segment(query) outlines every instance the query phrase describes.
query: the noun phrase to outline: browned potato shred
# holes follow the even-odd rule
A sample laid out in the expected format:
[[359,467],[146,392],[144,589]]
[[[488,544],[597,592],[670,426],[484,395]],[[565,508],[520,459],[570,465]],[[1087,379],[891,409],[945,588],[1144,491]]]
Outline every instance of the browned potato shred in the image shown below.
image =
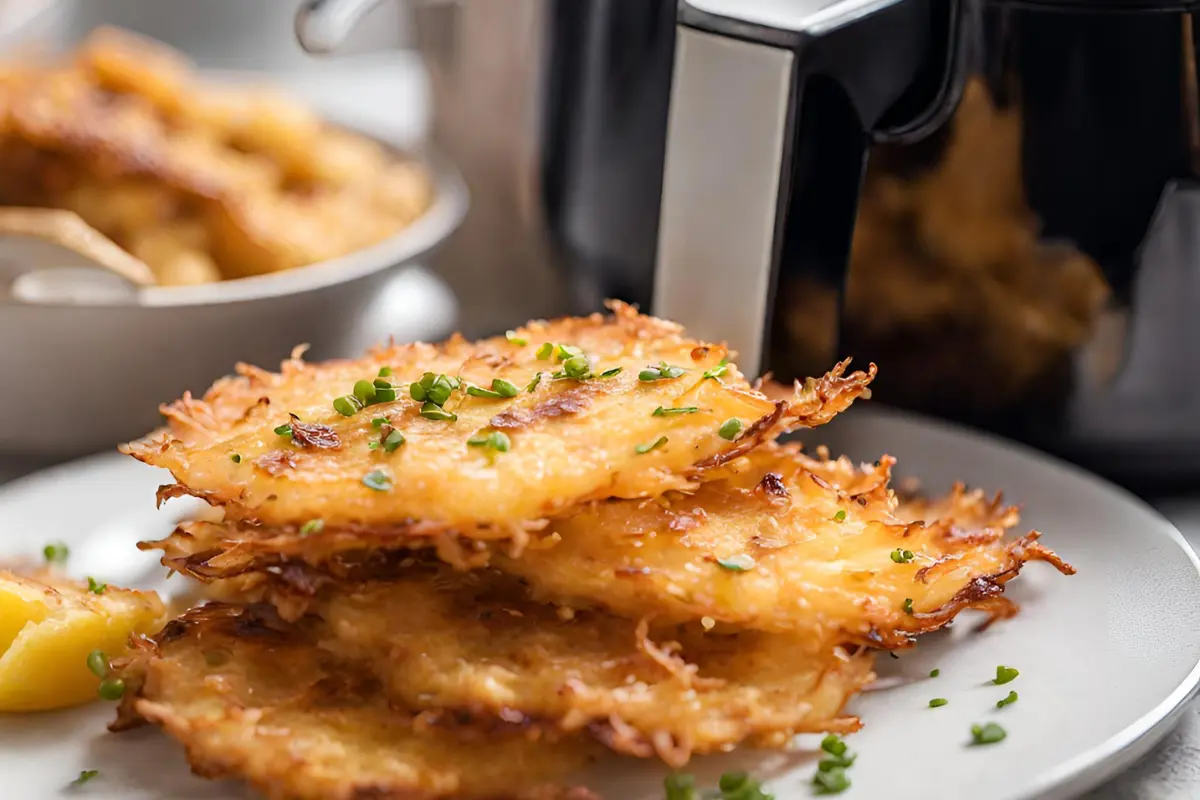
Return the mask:
[[190,63],[164,46],[115,29],[100,29],[68,60],[0,64],[0,205],[53,207],[70,210],[150,266],[161,285],[187,285],[273,272],[337,257],[376,243],[412,224],[432,203],[432,183],[421,167],[392,155],[375,142],[326,123],[308,109],[268,89],[214,87],[195,80]]
[[[141,547],[161,550],[168,568],[201,581],[218,602],[189,612],[144,646],[124,670],[131,687],[119,724],[150,719],[181,740],[203,775],[240,775],[275,797],[401,797],[562,796],[574,768],[600,751],[683,766],[693,756],[741,747],[786,748],[798,732],[852,733],[861,724],[844,706],[872,680],[874,651],[902,649],[971,608],[1002,619],[1018,611],[1002,592],[1026,562],[1041,560],[1070,575],[1072,568],[1039,543],[1037,532],[1010,538],[1020,515],[1000,499],[960,486],[936,501],[892,490],[890,456],[869,467],[774,441],[787,430],[823,425],[866,393],[876,370],[850,373],[844,361],[824,376],[764,395],[737,370],[724,346],[691,340],[680,327],[613,302],[610,314],[530,323],[500,338],[384,347],[360,359],[308,365],[297,354],[276,373],[245,365],[205,393],[163,406],[166,426],[125,450],[175,475],[159,499],[190,493],[223,510],[223,517],[185,522],[167,538]],[[344,401],[356,382],[378,377],[397,394],[358,410]],[[408,391],[426,373],[448,376],[436,409]]]

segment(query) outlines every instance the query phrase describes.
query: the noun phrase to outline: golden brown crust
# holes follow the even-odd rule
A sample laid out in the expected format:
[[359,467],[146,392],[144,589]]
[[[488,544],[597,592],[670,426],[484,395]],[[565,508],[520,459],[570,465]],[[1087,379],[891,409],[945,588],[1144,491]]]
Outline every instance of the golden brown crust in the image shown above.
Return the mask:
[[[200,401],[188,395],[164,409],[168,427],[123,449],[141,460],[173,471],[181,490],[230,507],[231,515],[276,526],[299,525],[318,517],[329,530],[350,527],[402,529],[417,518],[469,537],[492,538],[497,530],[527,529],[580,503],[602,498],[654,496],[668,489],[690,490],[704,473],[793,428],[823,424],[866,392],[874,370],[846,374],[847,361],[823,378],[798,385],[790,402],[773,403],[751,388],[731,364],[719,380],[703,377],[727,355],[724,348],[689,340],[679,327],[614,302],[611,314],[531,323],[515,333],[523,345],[501,337],[470,343],[457,336],[437,346],[420,344],[382,348],[359,360],[306,364],[294,356],[275,374],[243,367],[240,377],[218,381]],[[444,373],[484,389],[500,378],[519,388],[516,397],[481,398],[457,389],[444,406],[456,421],[425,419],[407,387],[425,372]],[[344,418],[331,405],[360,379],[372,379],[385,367],[399,397]],[[543,343],[576,346],[591,358],[594,374],[620,368],[619,374],[579,381],[547,377],[562,366],[552,358],[537,358]],[[301,446],[272,432],[297,417],[305,425],[320,425],[324,439],[339,443],[332,450]],[[467,444],[471,436],[495,430],[497,420],[508,434],[511,449],[501,454]],[[395,453],[369,447],[378,441],[381,417],[407,440]],[[640,381],[637,373],[662,361],[682,368],[680,376],[651,382]],[[731,417],[744,421],[746,433],[732,442],[718,435],[721,425]],[[362,481],[375,470],[389,477],[387,489],[377,492]],[[657,408],[694,407],[690,414],[654,415]],[[662,438],[661,446],[643,449]]]
[[[678,767],[693,753],[723,752],[746,740],[761,746],[783,746],[795,733],[856,730],[858,721],[841,715],[843,704],[872,678],[870,654],[851,655],[829,643],[793,636],[747,632],[724,636],[695,629],[660,628],[595,612],[562,613],[559,609],[530,601],[519,582],[491,571],[464,574],[413,564],[393,579],[360,583],[326,583],[305,605],[306,614],[299,623],[313,639],[345,661],[367,665],[396,705],[482,721],[500,720],[554,736],[586,731],[620,752],[643,757],[656,756]],[[277,574],[265,593],[290,615],[287,591],[307,592]],[[246,598],[244,585],[238,584],[227,595]]]
[[120,668],[128,686],[115,729],[125,729],[136,719],[155,723],[183,744],[194,770],[203,777],[243,777],[270,798],[356,800],[363,797],[426,800],[445,798],[544,800],[591,797],[586,791],[548,786],[587,762],[594,751],[585,741],[532,741],[516,726],[490,728],[484,748],[469,728],[453,724],[438,727],[420,726],[412,714],[390,707],[372,676],[312,645],[296,630],[272,618],[265,610],[212,605],[194,609],[171,623],[153,640],[142,640],[137,654]]

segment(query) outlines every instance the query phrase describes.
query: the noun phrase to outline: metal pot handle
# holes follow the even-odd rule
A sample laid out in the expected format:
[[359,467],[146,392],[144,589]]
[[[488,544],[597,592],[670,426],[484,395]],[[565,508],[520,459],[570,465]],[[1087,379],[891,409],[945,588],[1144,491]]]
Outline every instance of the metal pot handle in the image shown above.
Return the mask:
[[364,15],[381,2],[381,0],[305,0],[298,9],[295,18],[295,31],[298,42],[305,51],[315,56],[331,53],[344,41]]
[[[825,339],[811,350],[826,365],[836,358],[840,300],[867,151],[875,137],[918,137],[949,115],[961,89],[962,0],[841,0],[814,10],[809,3],[727,0],[684,0],[680,2],[660,220],[653,306],[656,314],[683,322],[697,337],[726,342],[739,353],[739,365],[750,375],[762,368],[767,349],[776,286],[782,269],[821,291],[807,306],[820,308],[813,322]],[[920,78],[937,85],[935,92],[914,92]],[[945,12],[953,18],[954,39],[945,36]],[[936,58],[947,45],[955,53],[947,59]],[[900,119],[894,109],[913,109]]]

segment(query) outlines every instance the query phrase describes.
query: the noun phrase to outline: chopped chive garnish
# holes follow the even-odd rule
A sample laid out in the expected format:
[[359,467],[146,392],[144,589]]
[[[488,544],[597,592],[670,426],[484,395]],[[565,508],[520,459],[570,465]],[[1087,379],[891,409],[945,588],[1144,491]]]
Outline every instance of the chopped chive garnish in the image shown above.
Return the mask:
[[1017,691],[1010,691],[1008,695],[997,702],[995,707],[1000,708],[1016,703],[1019,698]]
[[839,737],[835,734],[826,734],[820,745],[822,750],[831,755],[839,757],[845,755],[847,748],[846,743]]
[[720,800],[773,800],[773,796],[763,792],[761,782],[750,777],[746,771],[731,771],[721,775],[718,782],[718,789],[721,793]]
[[929,674],[929,678],[937,678],[940,674],[940,669],[936,668],[931,670]]
[[902,609],[905,613],[909,614],[913,614],[913,602],[911,598],[905,598],[902,605]]
[[526,346],[528,344],[528,340],[517,335],[515,331],[509,329],[505,334],[508,341],[513,344],[520,347]]
[[652,415],[657,416],[679,415],[695,413],[700,409],[697,407],[679,407],[665,408],[660,406],[655,409]]
[[99,582],[89,575],[87,578],[88,587],[88,591],[97,595],[103,594],[107,587],[106,583]]
[[379,447],[379,442],[373,441],[368,443],[368,449],[375,452]]
[[396,429],[392,429],[383,440],[382,445],[385,451],[391,453],[400,447],[406,440],[402,433]]
[[694,783],[694,777],[689,774],[670,774],[664,780],[665,800],[696,800],[697,796]]
[[94,650],[87,656],[86,663],[89,671],[101,680],[109,676],[110,669],[109,660],[104,652],[100,650]]
[[525,391],[529,393],[533,393],[541,381],[544,374],[543,372],[537,372],[526,386]]
[[54,542],[44,546],[43,551],[44,558],[48,563],[55,564],[62,564],[66,562],[69,556],[69,549],[67,545],[61,542]]
[[421,416],[431,420],[442,421],[454,421],[458,419],[456,413],[446,411],[440,406],[431,401],[423,404],[419,412]]
[[722,358],[719,364],[703,372],[703,379],[715,379],[721,377],[728,369],[728,358]]
[[660,437],[651,443],[637,445],[634,451],[638,454],[645,454],[667,443],[669,438],[665,435]]
[[274,428],[274,433],[285,438],[291,438],[293,434],[292,427],[290,424],[284,424]]
[[751,569],[755,566],[755,562],[752,557],[744,553],[734,555],[724,559],[717,559],[717,563],[723,568],[729,571],[738,572],[743,572]]
[[844,522],[847,516],[847,512],[843,509],[839,509],[833,516],[833,520],[837,522]]
[[394,386],[388,381],[381,379],[376,379],[373,383],[375,394],[372,403],[375,404],[393,402],[397,399],[397,392]]
[[374,400],[376,393],[376,388],[373,382],[368,380],[363,379],[355,382],[352,391],[353,394],[363,406],[371,405]]
[[1001,727],[994,723],[988,723],[984,725],[972,725],[971,731],[972,735],[972,745],[985,745],[1001,742],[1006,736],[1006,731]]
[[680,377],[686,370],[677,366],[669,365],[665,362],[660,362],[657,367],[649,367],[640,371],[638,376],[640,381],[645,382],[652,382],[664,379],[672,379]]
[[88,782],[99,775],[99,770],[93,769],[82,770],[77,778],[71,782],[71,786],[80,786]]
[[541,345],[536,352],[535,355],[538,360],[547,360],[552,356],[555,350],[555,344],[548,342]]
[[828,755],[819,761],[817,771],[812,780],[817,794],[830,794],[842,792],[851,785],[845,770],[854,763],[856,756],[848,753],[846,743],[834,734],[829,734],[821,741],[821,749]]
[[914,557],[914,553],[911,551],[898,548],[891,552],[890,557],[893,562],[900,563],[907,563],[912,561]]
[[466,441],[468,445],[474,447],[483,447],[500,452],[508,452],[511,446],[511,442],[508,436],[502,432],[497,431],[486,433],[480,433],[473,436]]
[[386,424],[390,423],[389,419],[385,417],[377,417],[370,420],[373,427],[379,428]]
[[241,463],[242,459],[241,455],[237,453],[230,454],[231,461],[236,464]]
[[562,369],[560,373],[556,373],[555,377],[559,379],[563,377],[576,380],[585,380],[592,377],[591,367],[588,358],[581,354],[576,355],[571,355],[562,361]]
[[996,676],[992,682],[996,685],[1001,685],[1006,684],[1018,677],[1019,671],[1015,668],[999,665],[996,669]]
[[555,359],[560,362],[565,362],[571,358],[583,355],[583,350],[575,346],[559,344],[555,350]]
[[363,407],[356,397],[352,395],[344,395],[333,400],[333,407],[340,415],[348,417],[352,416]]
[[515,397],[519,392],[518,388],[511,383],[505,380],[496,378],[492,381],[490,390],[474,385],[468,385],[467,389],[467,393],[472,396],[496,399]]
[[392,479],[384,470],[375,469],[363,476],[362,483],[369,488],[381,492],[389,491],[392,487]]
[[743,424],[740,419],[735,418],[731,418],[723,423],[719,428],[718,433],[721,438],[731,441],[736,439],[743,429]]
[[114,701],[118,700],[123,696],[125,689],[125,685],[123,680],[119,678],[106,678],[100,684],[98,688],[98,694],[100,698],[109,701]]
[[319,533],[323,530],[325,524],[322,519],[316,518],[306,522],[299,528],[299,536],[305,537]]
[[623,371],[623,367],[618,366],[613,368],[608,369],[599,374],[599,378],[604,379],[610,378],[615,376],[619,374]]
[[813,779],[816,794],[835,794],[843,792],[850,787],[851,782],[847,775],[844,767],[835,766],[825,770],[818,770]]
[[948,704],[948,700],[944,698],[934,698],[929,701],[929,707],[934,708],[940,707]]
[[392,369],[388,366],[382,366],[378,372],[378,377],[388,377],[392,375]]

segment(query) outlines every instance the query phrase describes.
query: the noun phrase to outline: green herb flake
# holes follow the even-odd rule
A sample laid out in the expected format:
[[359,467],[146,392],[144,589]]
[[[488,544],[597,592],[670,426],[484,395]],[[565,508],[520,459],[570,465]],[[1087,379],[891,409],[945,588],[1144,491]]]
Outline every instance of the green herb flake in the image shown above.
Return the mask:
[[1006,731],[1001,727],[994,723],[988,723],[984,725],[975,724],[971,726],[972,741],[972,745],[978,746],[998,743],[1007,737]]
[[96,581],[93,577],[89,576],[87,577],[88,591],[97,595],[103,594],[107,587],[106,583]]
[[722,358],[720,362],[715,366],[703,372],[703,379],[716,379],[724,375],[728,368],[728,358]]
[[668,442],[668,437],[664,435],[659,437],[651,443],[637,445],[635,449],[636,454],[646,454],[664,445]]
[[547,360],[555,353],[555,344],[548,342],[541,345],[536,352],[535,355],[538,360]]
[[379,428],[386,424],[390,424],[390,420],[386,417],[376,417],[371,420],[372,427]]
[[299,536],[306,537],[319,533],[323,530],[325,525],[324,520],[316,518],[307,521],[299,528]]
[[540,383],[545,373],[538,371],[526,386],[524,390],[528,393],[534,392]]
[[394,402],[398,396],[395,387],[388,381],[381,379],[375,379],[373,385],[375,393],[372,404],[376,404]]
[[851,781],[847,775],[844,767],[832,767],[825,770],[818,770],[812,779],[816,794],[837,794],[843,792],[850,787]]
[[389,453],[393,452],[406,442],[406,440],[403,434],[397,429],[392,429],[382,441],[383,449]]
[[844,522],[847,516],[847,512],[843,509],[839,509],[833,516],[833,520],[837,522]]
[[98,696],[102,699],[109,701],[115,701],[121,699],[125,690],[125,685],[123,680],[119,678],[107,678],[100,683],[98,690]]
[[1010,691],[1008,695],[997,702],[995,707],[1000,708],[1016,703],[1019,698],[1017,691]]
[[232,453],[230,456],[231,461],[236,464],[240,464],[242,460],[242,456],[237,453]]
[[653,382],[662,378],[661,372],[654,368],[648,368],[640,371],[638,377],[640,382]]
[[392,374],[392,369],[388,366],[382,366],[378,372],[378,377],[382,378],[386,377],[390,377]]
[[940,668],[935,668],[929,672],[929,678],[937,678],[940,674]]
[[763,791],[761,782],[753,778],[744,771],[731,771],[721,775],[718,782],[718,789],[720,793],[720,800],[774,800],[774,796]]
[[562,370],[555,377],[563,377],[580,381],[588,379],[592,377],[590,361],[585,355],[579,354],[572,355],[562,361]]
[[383,492],[390,491],[392,487],[392,479],[385,471],[378,469],[369,472],[363,476],[362,483],[369,488],[376,491]]
[[687,407],[678,407],[666,408],[659,405],[651,415],[661,417],[671,415],[682,415],[695,413],[699,411],[698,407],[691,406]]
[[937,708],[948,704],[948,700],[944,698],[935,698],[930,700],[928,704],[930,708]]
[[104,652],[100,650],[93,650],[87,657],[86,664],[90,672],[98,678],[102,680],[109,676],[110,666],[108,658]]
[[518,388],[508,381],[501,379],[493,379],[490,390],[474,385],[468,385],[466,390],[469,395],[479,397],[494,399],[499,399],[515,397],[519,392]]
[[375,399],[376,393],[376,387],[372,381],[363,379],[356,381],[351,392],[358,400],[362,406],[371,405]]
[[605,370],[599,374],[599,378],[604,379],[615,377],[623,371],[623,367],[618,366]]
[[474,447],[481,447],[500,452],[508,452],[511,446],[511,440],[507,435],[499,431],[494,431],[486,433],[478,433],[467,440],[468,445]]
[[433,402],[427,402],[422,405],[419,413],[423,417],[431,420],[440,421],[457,421],[457,416],[455,413],[446,411],[439,405]]
[[43,551],[43,555],[46,562],[52,564],[64,564],[67,560],[69,556],[69,548],[65,543],[59,542],[53,542],[44,546]]
[[352,395],[344,395],[333,400],[333,408],[340,414],[346,417],[350,417],[357,413],[363,407],[357,398]]
[[912,551],[897,548],[891,552],[890,557],[893,562],[898,563],[910,563],[915,557]]
[[665,800],[696,800],[697,796],[693,775],[687,774],[670,774],[664,780],[664,792]]
[[744,572],[750,570],[755,566],[755,562],[753,558],[746,553],[738,554],[722,559],[717,559],[717,563],[726,570],[733,572]]
[[284,424],[274,428],[274,432],[275,434],[285,438],[292,438],[293,433],[291,424]]
[[71,782],[70,786],[81,786],[99,775],[99,770],[93,769],[82,770],[77,778]]
[[840,757],[845,755],[847,750],[847,746],[845,742],[835,734],[830,733],[826,735],[822,740],[820,746],[821,750],[834,756]]
[[731,441],[735,440],[743,430],[743,424],[740,419],[735,418],[731,418],[722,423],[718,430],[718,435],[722,438]]
[[638,376],[640,381],[645,382],[652,382],[665,379],[672,379],[677,378],[684,374],[686,370],[677,366],[669,365],[665,362],[660,362],[657,367],[649,367],[640,371]]
[[514,330],[507,330],[505,336],[509,342],[519,347],[523,347],[528,345],[528,339],[518,336]]
[[902,610],[906,613],[910,615],[914,613],[913,608],[913,603],[912,598],[905,598],[902,605]]
[[996,685],[1001,685],[1009,683],[1019,676],[1019,670],[1001,665],[996,667],[996,675],[992,682]]

